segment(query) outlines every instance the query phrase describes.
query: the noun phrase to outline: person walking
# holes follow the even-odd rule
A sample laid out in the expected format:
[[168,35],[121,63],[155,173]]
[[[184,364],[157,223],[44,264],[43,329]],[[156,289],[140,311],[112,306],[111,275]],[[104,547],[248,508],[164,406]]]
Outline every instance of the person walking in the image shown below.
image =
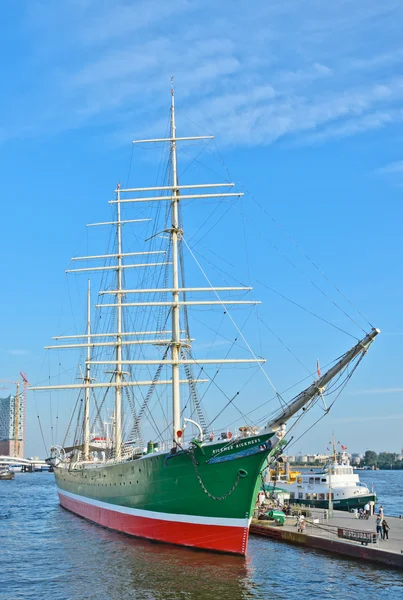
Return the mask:
[[368,519],[370,515],[370,506],[368,502],[367,502],[364,507],[365,514]]
[[383,539],[383,531],[382,522],[383,520],[380,514],[379,513],[376,519],[376,531],[378,539]]
[[304,533],[306,524],[305,519],[303,515],[299,515],[297,520],[297,524],[296,524],[298,528],[297,531],[300,533]]
[[386,520],[384,518],[382,521],[383,536],[383,540],[388,540],[388,532],[390,528]]
[[384,509],[382,505],[380,505],[379,510],[379,514],[383,520],[384,514]]

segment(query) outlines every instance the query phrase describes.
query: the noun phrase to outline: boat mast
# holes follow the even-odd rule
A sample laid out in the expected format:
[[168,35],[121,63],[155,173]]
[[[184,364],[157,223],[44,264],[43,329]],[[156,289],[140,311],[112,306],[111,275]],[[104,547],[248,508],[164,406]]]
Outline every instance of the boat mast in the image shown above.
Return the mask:
[[116,459],[120,459],[121,455],[121,403],[122,363],[122,265],[123,261],[122,254],[121,219],[120,185],[118,183],[116,192],[117,208],[117,219],[116,223],[117,231],[117,287],[116,291],[117,303],[117,317],[116,346],[115,397],[115,455]]
[[180,336],[179,290],[178,265],[178,238],[181,234],[178,221],[178,213],[179,195],[177,173],[176,136],[174,96],[173,77],[171,80],[171,150],[172,172],[172,193],[171,206],[172,226],[170,230],[172,247],[173,278],[172,301],[172,336],[171,347],[172,369],[172,403],[173,425],[173,441],[178,442],[178,432],[180,429],[180,369],[179,362],[181,345]]
[[337,461],[337,454],[335,441],[334,432],[332,432],[332,442],[333,456],[333,460],[335,464]]
[[90,435],[89,428],[90,395],[90,389],[89,385],[91,381],[90,373],[91,365],[91,306],[90,301],[91,296],[90,281],[88,279],[87,300],[87,341],[88,345],[87,350],[86,368],[84,382],[86,384],[85,391],[84,421],[84,460],[89,460],[89,439]]

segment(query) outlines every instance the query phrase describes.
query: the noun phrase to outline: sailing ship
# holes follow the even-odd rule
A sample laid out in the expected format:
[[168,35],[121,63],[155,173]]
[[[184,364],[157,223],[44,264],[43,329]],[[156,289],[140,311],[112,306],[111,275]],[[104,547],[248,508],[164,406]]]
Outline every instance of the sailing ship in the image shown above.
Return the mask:
[[[360,360],[380,331],[374,328],[320,377],[288,403],[283,403],[263,428],[241,427],[237,435],[227,430],[217,437],[205,422],[198,392],[199,384],[210,380],[193,375],[196,369],[204,374],[206,365],[253,363],[263,369],[264,360],[251,352],[253,358],[194,358],[187,316],[189,306],[220,306],[233,322],[228,310],[229,305],[257,303],[249,300],[223,300],[219,292],[249,291],[253,288],[242,287],[187,287],[183,275],[183,248],[192,253],[184,234],[180,205],[187,200],[243,196],[237,192],[221,191],[234,183],[185,184],[179,181],[177,162],[177,144],[213,138],[213,136],[177,137],[175,115],[175,93],[171,88],[170,137],[133,142],[169,144],[169,185],[140,188],[116,187],[113,203],[116,211],[112,221],[91,224],[115,228],[115,246],[113,253],[77,258],[72,260],[105,260],[104,265],[70,270],[70,272],[100,272],[114,277],[114,282],[99,291],[101,300],[111,296],[114,301],[101,303],[97,307],[112,309],[115,316],[110,322],[112,331],[94,332],[91,319],[91,290],[88,282],[86,331],[72,336],[56,336],[57,344],[47,348],[80,348],[85,352],[82,380],[78,383],[30,387],[31,390],[75,390],[85,395],[78,398],[80,423],[74,435],[72,444],[53,447],[51,456],[61,506],[78,515],[110,529],[152,540],[208,550],[245,555],[247,550],[249,527],[265,463],[283,452],[287,421],[304,407],[310,407],[318,400],[329,382],[355,360]],[[146,219],[127,219],[122,210],[137,203],[165,203],[166,211],[165,227],[148,238],[165,244],[164,260],[157,263],[155,257],[161,250],[128,253],[122,233],[129,222],[133,224]],[[150,413],[150,399],[164,385],[171,402],[168,434],[144,445],[142,423]],[[126,275],[143,268],[163,271],[163,285],[150,287],[148,278],[139,279],[141,285],[133,289],[127,286]],[[158,310],[158,317],[144,318],[149,327],[144,330],[135,330],[126,314],[143,315],[150,309]],[[100,416],[106,394],[113,391],[114,409],[108,416],[109,430]],[[122,402],[128,400],[132,426],[124,432]],[[190,418],[184,416],[188,398],[193,407]],[[188,299],[194,295],[213,294],[213,299]],[[145,256],[141,263],[129,263],[130,256]],[[138,379],[147,368],[150,379]],[[163,369],[169,370],[170,376],[162,380]],[[186,397],[183,391],[185,385],[190,389]],[[100,359],[102,350],[109,357]],[[103,443],[91,444],[95,438]]]

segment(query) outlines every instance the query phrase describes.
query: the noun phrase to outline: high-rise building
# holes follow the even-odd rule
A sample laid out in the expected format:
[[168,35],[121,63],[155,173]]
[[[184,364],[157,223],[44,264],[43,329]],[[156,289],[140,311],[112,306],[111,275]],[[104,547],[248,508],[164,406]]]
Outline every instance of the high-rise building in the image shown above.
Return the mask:
[[24,457],[25,427],[25,409],[23,400],[21,395],[17,397],[10,394],[7,398],[0,398],[0,455],[18,456]]

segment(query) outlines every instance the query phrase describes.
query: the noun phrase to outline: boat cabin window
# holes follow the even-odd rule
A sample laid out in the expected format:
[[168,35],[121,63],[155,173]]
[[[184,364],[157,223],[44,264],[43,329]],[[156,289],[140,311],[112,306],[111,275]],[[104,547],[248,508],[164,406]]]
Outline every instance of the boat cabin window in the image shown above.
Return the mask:
[[[329,500],[329,493],[326,494],[326,499]],[[332,499],[334,499],[334,493],[331,494]]]
[[326,494],[323,493],[319,494],[319,500],[325,500],[325,495]]
[[315,477],[315,484],[319,484],[320,482],[320,477]]
[[315,500],[317,499],[317,493],[313,493],[312,495],[312,499]]
[[297,482],[298,484],[302,484],[303,479],[301,478],[303,477],[297,477]]
[[339,472],[339,474],[343,474],[344,475],[348,474],[352,474],[352,471],[353,472],[351,468],[343,468],[338,470]]
[[314,477],[309,477],[309,484],[313,484],[314,482]]
[[310,493],[306,493],[306,500],[310,500],[311,498],[311,494]]
[[298,494],[298,499],[303,499],[303,494],[304,493],[300,492]]
[[321,481],[322,483],[326,483],[327,481],[327,479],[326,478],[322,478]]
[[294,492],[290,492],[290,500],[295,499],[295,494]]

